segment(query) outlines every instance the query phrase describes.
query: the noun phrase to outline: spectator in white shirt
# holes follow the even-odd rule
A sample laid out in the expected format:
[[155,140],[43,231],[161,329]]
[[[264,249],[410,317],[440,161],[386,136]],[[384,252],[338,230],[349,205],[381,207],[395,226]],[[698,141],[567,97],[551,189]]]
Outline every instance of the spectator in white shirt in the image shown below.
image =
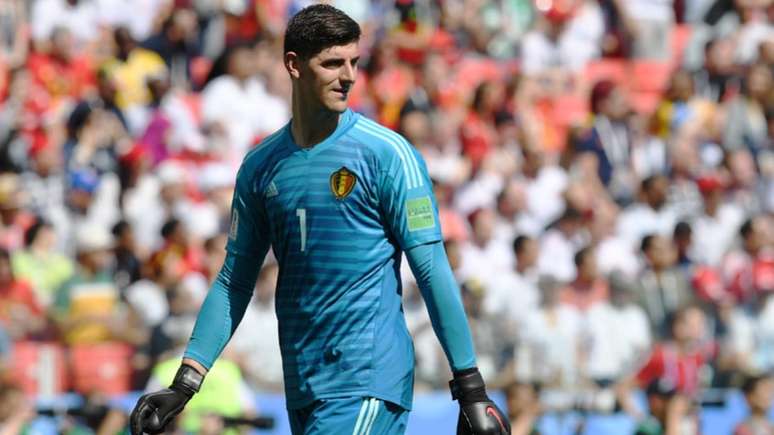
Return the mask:
[[97,8],[92,0],[38,0],[33,2],[30,20],[33,39],[36,43],[45,45],[56,28],[63,27],[69,30],[76,38],[81,47],[88,44],[95,42],[98,36],[99,20]]
[[583,222],[580,212],[572,208],[568,208],[552,228],[547,231],[540,240],[540,252],[538,262],[538,269],[541,275],[549,275],[560,281],[567,283],[573,280],[576,275],[576,268],[574,262],[575,253],[585,244],[581,233]]
[[732,202],[724,201],[724,191],[722,183],[719,177],[707,176],[698,180],[697,184],[702,195],[704,203],[704,212],[693,221],[695,257],[698,262],[712,266],[718,266],[722,258],[733,242],[737,231],[744,219],[744,212],[739,206]]
[[634,246],[641,241],[643,237],[649,234],[671,235],[677,220],[676,216],[672,209],[667,206],[667,192],[669,188],[669,181],[664,175],[655,175],[642,180],[639,196],[639,201],[626,208],[620,216],[618,222],[618,234],[626,239]]
[[462,253],[462,264],[461,277],[463,281],[474,279],[482,283],[487,287],[491,286],[492,281],[505,271],[511,270],[513,262],[513,255],[509,246],[493,238],[496,215],[491,208],[481,208],[470,214],[469,220],[472,231],[471,238],[463,244]]
[[256,57],[254,46],[245,43],[232,46],[216,61],[206,86],[202,92],[203,121],[211,128],[221,129],[225,134],[229,154],[227,158],[234,161],[238,164],[246,151],[263,137],[282,127],[290,116],[287,102],[269,93],[264,83],[258,76],[259,66],[256,61]]

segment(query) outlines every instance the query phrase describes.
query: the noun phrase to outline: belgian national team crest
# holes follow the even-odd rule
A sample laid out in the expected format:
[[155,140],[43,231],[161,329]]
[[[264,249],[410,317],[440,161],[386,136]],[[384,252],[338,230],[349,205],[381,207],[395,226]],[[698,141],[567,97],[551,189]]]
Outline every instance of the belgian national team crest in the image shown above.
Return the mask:
[[340,169],[331,174],[330,181],[330,188],[337,200],[341,200],[350,194],[354,188],[357,181],[356,175],[351,171],[345,167],[341,167]]

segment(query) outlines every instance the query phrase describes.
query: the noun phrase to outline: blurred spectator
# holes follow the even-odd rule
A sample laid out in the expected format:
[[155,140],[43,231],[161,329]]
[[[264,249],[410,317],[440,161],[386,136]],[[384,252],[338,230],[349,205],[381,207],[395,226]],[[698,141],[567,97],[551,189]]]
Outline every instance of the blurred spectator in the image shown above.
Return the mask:
[[33,404],[24,396],[24,392],[18,387],[8,382],[3,382],[0,386],[0,433],[4,435],[16,435],[25,433],[28,428],[28,424],[35,416],[35,410]]
[[774,380],[768,375],[750,377],[745,383],[742,388],[750,413],[747,419],[735,427],[734,431],[734,435],[753,435],[774,433],[774,426],[768,417],[774,398]]
[[222,151],[229,162],[240,161],[245,152],[265,136],[284,125],[289,117],[289,104],[267,91],[265,83],[257,76],[259,66],[256,59],[254,45],[247,43],[239,43],[231,46],[216,60],[205,87],[202,92],[202,117],[206,127],[218,133],[226,141]]
[[515,367],[517,378],[530,382],[537,382],[546,387],[565,388],[573,388],[578,380],[578,366],[580,351],[581,316],[575,308],[559,303],[560,282],[550,277],[543,277],[538,283],[541,293],[541,308],[529,315],[521,332],[519,345],[515,359]]
[[750,67],[743,80],[741,93],[727,103],[727,121],[722,144],[724,148],[731,150],[745,148],[756,151],[765,148],[768,137],[768,127],[765,115],[766,108],[774,103],[774,79],[771,67],[761,64],[757,64]]
[[576,268],[574,262],[575,253],[583,246],[582,226],[583,222],[581,214],[573,208],[568,208],[564,213],[544,234],[540,240],[540,245],[538,261],[538,269],[540,273],[550,275],[563,282],[568,282],[576,278]]
[[673,0],[628,0],[623,3],[628,18],[635,23],[635,34],[632,52],[633,57],[637,58],[652,59],[666,61],[670,53],[669,34],[674,21]]
[[77,230],[76,244],[78,266],[74,276],[58,289],[54,304],[54,311],[65,342],[69,344],[90,344],[114,341],[123,341],[133,344],[140,344],[147,338],[145,332],[133,310],[127,310],[122,305],[119,292],[112,279],[109,251],[113,244],[110,234],[104,229],[83,226]]
[[469,215],[468,219],[472,230],[470,239],[462,244],[462,263],[460,274],[462,280],[474,279],[480,282],[487,288],[491,286],[492,280],[497,278],[496,270],[507,270],[511,268],[513,263],[513,255],[508,244],[494,238],[494,231],[496,215],[493,209],[483,208],[475,211]]
[[24,209],[26,202],[26,193],[20,184],[20,180],[17,174],[9,173],[2,173],[0,176],[0,247],[12,251],[23,247],[24,234],[34,221],[34,217]]
[[46,328],[46,318],[45,313],[30,285],[14,276],[11,266],[11,259],[8,251],[0,249],[0,323],[12,340],[25,340],[35,338]]
[[703,386],[706,380],[704,376],[705,365],[713,355],[714,349],[707,347],[706,338],[706,318],[702,310],[696,306],[688,305],[675,312],[671,327],[671,340],[656,345],[650,357],[640,369],[636,376],[637,383],[642,387],[649,385],[654,381],[658,381],[673,388],[682,394],[694,397]]
[[50,38],[50,49],[45,52],[36,52],[30,55],[26,67],[30,72],[33,83],[45,91],[50,99],[49,105],[53,106],[60,104],[67,99],[79,99],[94,88],[95,82],[94,67],[91,60],[83,54],[79,54],[71,30],[63,27],[53,28]]
[[646,387],[646,393],[649,415],[639,422],[634,433],[636,435],[653,435],[657,434],[670,435],[678,435],[698,432],[697,423],[691,413],[690,399],[676,391],[674,387],[655,380]]
[[117,27],[113,32],[113,38],[115,46],[114,56],[103,64],[102,68],[116,80],[117,86],[116,104],[123,110],[127,111],[131,131],[137,131],[142,127],[132,122],[131,111],[149,102],[150,96],[146,86],[146,81],[148,77],[166,70],[166,66],[163,60],[158,54],[138,46],[136,41],[126,27]]
[[539,247],[536,240],[524,235],[519,235],[514,239],[512,247],[515,258],[515,266],[493,281],[486,293],[484,303],[484,308],[486,312],[495,316],[503,322],[506,336],[517,333],[522,326],[527,316],[536,311],[539,305],[540,295],[537,287],[538,281],[536,266],[539,255]]
[[97,41],[99,28],[97,10],[96,6],[92,0],[37,0],[32,5],[30,20],[32,27],[32,35],[37,45],[42,48],[46,47],[45,41],[51,38],[57,28],[63,28],[70,32],[77,40],[80,49]]
[[638,302],[647,314],[655,335],[660,336],[667,335],[668,321],[679,308],[694,300],[693,294],[688,281],[684,274],[676,266],[676,254],[669,238],[659,235],[648,235],[643,238],[641,245],[641,250],[644,255],[645,266],[638,279],[636,287]]
[[560,83],[567,79],[568,73],[579,71],[590,60],[600,56],[600,42],[604,29],[603,18],[596,2],[589,2],[581,0],[552,0],[538,3],[538,12],[541,14],[539,24],[525,35],[522,42],[522,66],[525,73],[531,76],[548,75]]
[[49,308],[53,302],[57,289],[74,274],[74,264],[70,258],[60,253],[57,249],[57,236],[52,225],[44,220],[38,220],[25,232],[25,248],[15,251],[11,257],[14,275],[30,284],[37,300],[44,308]]
[[643,237],[649,234],[658,234],[670,237],[677,220],[676,214],[667,203],[667,192],[669,188],[669,179],[662,175],[654,175],[644,179],[641,183],[637,201],[624,209],[619,218],[617,226],[619,235],[625,238],[634,246],[641,241]]
[[496,339],[496,320],[484,311],[484,301],[487,289],[478,280],[470,279],[463,283],[461,290],[463,303],[470,327],[473,339],[477,344],[477,364],[485,379],[496,380],[504,364],[503,355],[505,343],[501,340]]
[[602,81],[595,84],[591,92],[591,110],[594,117],[593,127],[589,130],[588,137],[580,143],[576,149],[578,153],[588,152],[595,156],[597,161],[599,179],[609,190],[613,198],[626,200],[633,197],[633,185],[630,172],[631,164],[631,134],[628,123],[629,106],[622,89],[611,81]]
[[152,36],[143,42],[144,47],[157,53],[164,61],[168,69],[172,84],[178,87],[185,88],[191,74],[191,63],[193,59],[201,54],[199,42],[197,15],[192,9],[180,8],[172,11],[170,15],[164,22],[159,33]]
[[141,278],[141,261],[138,257],[138,253],[137,246],[133,229],[128,222],[121,220],[112,227],[111,232],[115,242],[114,252],[115,258],[115,265],[114,278],[119,289],[123,290]]
[[772,240],[771,219],[764,215],[760,215],[747,219],[741,226],[739,232],[741,240],[741,246],[731,251],[724,257],[721,267],[724,281],[731,292],[739,303],[746,304],[754,303],[763,291],[769,291],[773,288],[771,280],[771,274],[774,269],[774,261],[772,261]]
[[503,90],[501,84],[494,82],[484,82],[477,87],[467,115],[460,128],[460,138],[463,153],[471,162],[474,172],[479,169],[484,160],[495,147],[496,133],[494,126],[494,115],[503,105]]
[[697,94],[716,103],[723,102],[734,96],[739,90],[741,80],[740,79],[738,70],[733,60],[733,54],[735,47],[733,41],[727,38],[715,38],[706,43],[704,49],[704,63],[701,68],[697,69],[693,74]]
[[712,266],[718,266],[722,258],[735,239],[736,231],[744,220],[744,212],[736,203],[723,200],[724,192],[723,182],[719,177],[710,175],[699,179],[697,184],[703,198],[704,204],[703,213],[696,217],[691,226],[695,230],[696,234],[693,241],[698,262]]
[[595,250],[592,246],[587,246],[579,250],[574,256],[574,262],[576,271],[574,280],[570,282],[568,286],[563,289],[560,295],[560,299],[561,303],[572,306],[582,312],[586,311],[596,304],[609,301],[609,290],[608,285],[605,279],[599,275],[596,261]]
[[681,221],[676,224],[673,234],[673,243],[677,252],[677,265],[682,268],[690,268],[694,262],[694,254],[702,255],[693,248],[694,233],[692,227],[686,222]]
[[532,384],[515,382],[505,387],[507,410],[511,425],[511,430],[513,435],[529,435],[538,434],[537,421],[540,414],[540,403],[537,390]]

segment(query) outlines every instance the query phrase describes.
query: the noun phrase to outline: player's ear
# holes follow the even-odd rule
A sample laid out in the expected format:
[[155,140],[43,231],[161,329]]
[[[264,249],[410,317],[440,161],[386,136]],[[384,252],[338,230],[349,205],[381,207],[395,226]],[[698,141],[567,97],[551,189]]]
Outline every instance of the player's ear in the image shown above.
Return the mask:
[[288,72],[292,79],[296,79],[300,78],[301,72],[301,65],[302,59],[296,52],[290,51],[284,54],[284,64]]

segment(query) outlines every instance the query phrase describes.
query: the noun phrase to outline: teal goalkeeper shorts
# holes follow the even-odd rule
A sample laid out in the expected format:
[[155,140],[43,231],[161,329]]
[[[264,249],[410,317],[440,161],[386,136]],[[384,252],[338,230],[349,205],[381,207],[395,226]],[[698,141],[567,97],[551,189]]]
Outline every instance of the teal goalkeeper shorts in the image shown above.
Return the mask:
[[395,404],[374,398],[347,398],[320,400],[302,409],[288,411],[292,435],[400,435],[404,434],[408,417],[408,411]]

